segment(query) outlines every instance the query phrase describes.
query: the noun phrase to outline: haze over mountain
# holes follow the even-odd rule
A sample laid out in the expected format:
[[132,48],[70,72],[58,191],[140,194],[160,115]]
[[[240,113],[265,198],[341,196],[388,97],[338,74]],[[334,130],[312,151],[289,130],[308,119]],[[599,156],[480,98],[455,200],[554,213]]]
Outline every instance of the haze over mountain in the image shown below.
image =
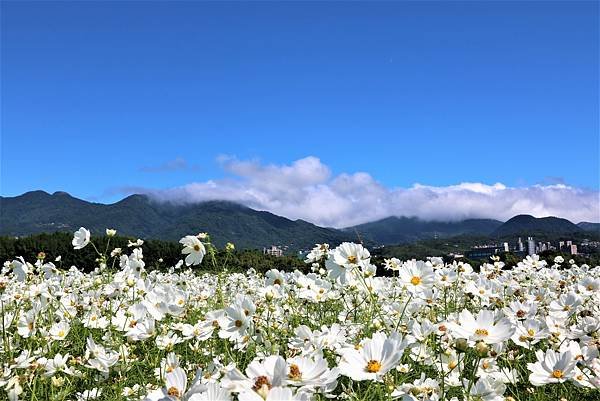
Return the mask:
[[396,244],[416,241],[423,239],[439,237],[447,237],[466,234],[475,235],[486,236],[490,234],[497,228],[503,224],[501,221],[490,219],[471,219],[455,222],[447,222],[427,221],[412,217],[398,217],[393,216],[373,222],[367,223],[343,229],[348,232],[358,232],[362,238],[381,244]]
[[64,231],[73,232],[81,226],[88,228],[96,235],[103,235],[105,228],[116,228],[122,235],[178,241],[182,236],[202,232],[210,233],[215,243],[220,246],[232,241],[239,248],[260,248],[272,245],[288,246],[291,251],[310,248],[316,243],[327,242],[334,246],[341,242],[362,240],[368,245],[388,245],[412,242],[423,239],[467,235],[497,238],[516,235],[533,236],[540,233],[558,235],[597,230],[600,224],[583,222],[578,226],[565,219],[554,217],[535,218],[529,215],[518,215],[504,223],[491,219],[470,219],[454,222],[428,221],[413,217],[391,217],[342,229],[326,228],[301,220],[291,220],[266,211],[260,211],[229,201],[208,201],[185,204],[158,201],[146,195],[132,195],[112,204],[93,203],[73,197],[65,192],[47,193],[43,191],[32,191],[16,197],[0,197],[0,235],[20,236],[44,232]]

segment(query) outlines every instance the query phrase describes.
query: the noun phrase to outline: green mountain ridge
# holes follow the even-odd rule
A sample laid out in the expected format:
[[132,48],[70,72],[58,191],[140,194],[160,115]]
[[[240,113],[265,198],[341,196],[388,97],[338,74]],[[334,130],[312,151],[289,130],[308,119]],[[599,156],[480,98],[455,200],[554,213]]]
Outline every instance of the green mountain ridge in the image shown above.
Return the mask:
[[529,215],[518,215],[504,223],[491,219],[470,219],[452,222],[428,221],[413,217],[388,217],[380,220],[342,229],[320,227],[304,220],[291,220],[266,211],[260,211],[229,201],[208,201],[191,204],[182,204],[157,201],[146,195],[131,195],[113,204],[94,203],[76,198],[65,192],[48,193],[43,191],[33,191],[14,197],[0,197],[0,235],[11,236],[23,236],[46,232],[72,232],[83,226],[89,229],[96,235],[103,235],[105,228],[115,228],[122,235],[151,239],[178,241],[182,236],[204,232],[210,233],[215,244],[222,246],[227,242],[233,242],[239,249],[260,249],[274,245],[287,246],[289,251],[309,249],[316,243],[326,242],[333,246],[345,241],[363,241],[366,246],[407,244],[423,240],[461,236],[486,237],[492,239],[498,239],[516,236],[537,236],[548,238],[575,233],[600,232],[600,223],[583,222],[576,225],[565,219],[554,217],[535,218]]
[[592,232],[596,232],[596,233],[600,232],[600,223],[585,222],[581,222],[576,225],[585,231]]
[[145,195],[131,195],[118,202],[111,204],[92,203],[75,198],[64,192],[49,194],[43,191],[33,191],[14,197],[0,197],[0,235],[21,236],[45,232],[65,231],[72,232],[83,226],[91,230],[93,234],[103,235],[105,228],[116,228],[121,235],[168,240],[179,240],[182,236],[206,232],[210,233],[213,242],[221,247],[227,242],[232,242],[238,247],[243,249],[268,247],[272,245],[288,246],[290,251],[311,248],[315,243],[326,242],[336,245],[344,241],[357,240],[351,234],[329,228],[320,227],[302,220],[292,220],[264,211],[258,211],[229,201],[210,201],[193,204],[180,204],[157,202]]
[[491,234],[496,228],[500,227],[503,223],[497,220],[489,219],[470,219],[454,222],[450,222],[428,221],[413,217],[400,217],[392,216],[380,220],[343,229],[348,232],[355,232],[365,239],[376,243],[385,245],[407,243],[425,239],[449,237],[460,235],[476,235],[483,236]]
[[492,236],[497,237],[501,237],[521,235],[535,236],[539,234],[565,235],[584,231],[582,228],[566,219],[551,216],[539,218],[529,215],[517,215],[507,221],[492,232]]

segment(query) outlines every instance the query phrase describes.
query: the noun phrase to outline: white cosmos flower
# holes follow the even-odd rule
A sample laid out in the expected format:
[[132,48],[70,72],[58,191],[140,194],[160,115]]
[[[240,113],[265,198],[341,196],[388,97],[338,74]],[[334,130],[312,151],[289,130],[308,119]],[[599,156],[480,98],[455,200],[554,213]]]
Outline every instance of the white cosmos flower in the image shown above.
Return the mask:
[[340,373],[351,378],[356,381],[369,380],[381,381],[383,376],[390,370],[397,366],[407,345],[406,340],[401,338],[397,333],[393,333],[388,337],[383,333],[380,332],[373,334],[372,338],[364,340],[357,349],[353,347],[347,348],[341,351],[342,358],[339,364]]
[[[238,400],[262,400],[269,399],[268,397],[273,390],[284,385],[287,377],[287,365],[283,357],[276,355],[272,355],[262,360],[256,358],[249,364],[245,371],[246,375],[244,375],[236,368],[229,371],[223,382],[224,387],[234,392],[239,392]],[[271,396],[273,400],[278,399]]]
[[574,377],[576,373],[575,368],[577,361],[573,356],[570,351],[562,352],[558,352],[548,349],[545,353],[541,350],[537,350],[535,354],[537,359],[536,363],[528,363],[527,366],[530,371],[529,380],[534,386],[539,386],[551,383],[562,383]]
[[231,401],[232,399],[231,395],[229,391],[223,388],[217,383],[208,383],[206,391],[199,393],[194,394],[189,397],[188,401]]
[[503,395],[506,390],[506,385],[501,381],[492,376],[487,376],[483,378],[480,378],[471,388],[468,399],[470,400],[487,401],[504,401],[505,399]]
[[188,266],[191,265],[197,265],[201,263],[206,253],[205,245],[195,236],[188,235],[184,237],[179,241],[184,247],[182,250],[182,254],[186,254],[185,262]]
[[45,362],[44,367],[46,371],[43,376],[49,377],[52,376],[58,372],[61,372],[69,375],[73,375],[75,373],[68,367],[67,362],[69,358],[69,354],[65,354],[63,357],[61,354],[56,354],[53,359],[50,359]]
[[368,267],[370,263],[370,252],[360,244],[345,242],[330,252],[326,261],[326,266],[330,278],[337,281],[341,284],[346,284],[352,281],[355,276],[360,273],[357,271]]
[[23,259],[23,257],[13,260],[10,264],[11,268],[12,266],[13,273],[18,281],[25,281],[30,270],[34,266],[32,266]]
[[391,395],[392,398],[398,398],[402,397],[402,401],[435,401],[439,400],[439,382],[430,378],[426,378],[425,373],[422,373],[420,378],[411,383],[405,383],[394,390]]
[[329,369],[327,361],[323,356],[318,355],[313,358],[308,356],[298,356],[288,360],[288,378],[287,382],[289,385],[298,386],[305,390],[310,391],[316,388],[324,388],[332,391],[337,386],[337,378],[339,375],[339,368]]
[[96,388],[92,388],[92,389],[77,393],[76,396],[77,401],[83,401],[94,400],[100,397],[102,393],[102,389]]
[[264,398],[258,393],[252,390],[247,390],[242,393],[238,394],[238,400],[241,401],[306,401],[310,400],[310,396],[305,393],[301,393],[295,396],[293,392],[290,388],[280,387],[273,387]]
[[423,290],[431,288],[434,283],[435,275],[432,267],[424,261],[409,260],[403,264],[398,271],[400,280],[409,292],[414,293],[422,292]]
[[503,318],[496,322],[494,311],[484,309],[479,312],[475,319],[471,312],[465,309],[458,315],[458,322],[449,322],[448,327],[457,338],[463,338],[472,341],[482,341],[488,344],[496,344],[504,342],[514,334],[515,328],[508,318]]
[[88,245],[90,241],[90,231],[86,229],[82,226],[80,229],[74,232],[74,236],[72,242],[74,249],[81,249]]
[[50,337],[54,340],[60,341],[65,339],[70,330],[70,325],[65,321],[59,321],[61,322],[55,324],[51,327],[49,331]]
[[193,396],[206,389],[205,387],[194,382],[193,382],[188,390],[187,377],[185,372],[182,368],[178,367],[165,375],[165,387],[154,391],[147,395],[142,401],[184,401],[199,400]]

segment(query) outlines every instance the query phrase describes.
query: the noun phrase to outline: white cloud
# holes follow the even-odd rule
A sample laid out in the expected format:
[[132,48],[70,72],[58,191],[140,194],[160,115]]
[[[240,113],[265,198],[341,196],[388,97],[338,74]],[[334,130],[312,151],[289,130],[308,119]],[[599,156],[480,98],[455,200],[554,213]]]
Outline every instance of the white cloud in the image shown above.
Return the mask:
[[235,201],[256,209],[264,210],[293,219],[302,219],[324,226],[343,227],[376,220],[393,215],[400,216],[414,216],[429,220],[453,221],[469,218],[491,218],[506,220],[518,214],[531,214],[537,217],[550,216],[564,217],[574,222],[585,221],[600,222],[600,192],[582,189],[563,184],[545,185],[536,185],[528,187],[508,187],[500,183],[489,184],[466,182],[448,186],[438,187],[416,184],[409,188],[387,188],[365,172],[332,176],[331,170],[316,157],[307,157],[296,161],[289,165],[265,165],[256,160],[246,161],[226,156],[218,158],[223,168],[232,178],[192,183],[171,189],[144,191],[163,201],[182,202],[197,202],[216,199]]

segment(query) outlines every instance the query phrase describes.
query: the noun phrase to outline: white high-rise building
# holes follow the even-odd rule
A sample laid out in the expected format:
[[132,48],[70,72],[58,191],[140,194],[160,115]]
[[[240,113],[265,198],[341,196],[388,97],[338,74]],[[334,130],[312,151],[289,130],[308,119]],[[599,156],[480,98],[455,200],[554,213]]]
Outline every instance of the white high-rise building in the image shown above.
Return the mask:
[[529,256],[534,255],[536,252],[536,247],[534,239],[532,237],[528,237],[527,242],[527,252]]
[[524,245],[520,236],[518,239],[518,250],[519,252],[523,252],[524,250]]

